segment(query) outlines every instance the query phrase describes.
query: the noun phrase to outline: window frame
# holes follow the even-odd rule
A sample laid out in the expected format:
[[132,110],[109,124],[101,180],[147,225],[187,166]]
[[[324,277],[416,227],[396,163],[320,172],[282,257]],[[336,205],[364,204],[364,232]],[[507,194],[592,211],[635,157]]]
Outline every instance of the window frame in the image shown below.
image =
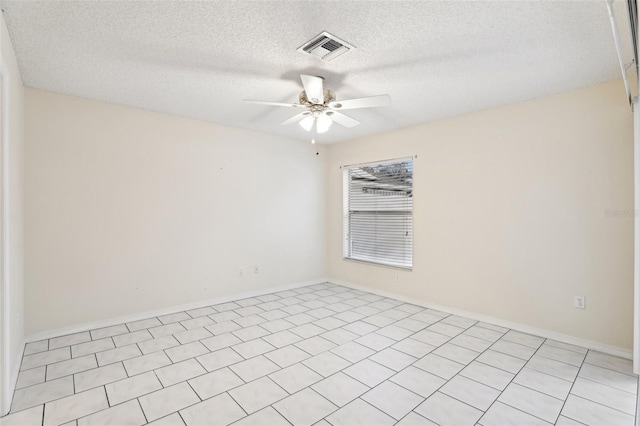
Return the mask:
[[410,246],[411,252],[409,265],[396,264],[377,259],[366,259],[355,257],[350,257],[351,250],[350,245],[352,241],[349,233],[350,229],[350,195],[351,193],[349,184],[350,180],[349,170],[369,166],[375,166],[379,165],[410,162],[412,175],[411,190],[413,195],[415,192],[415,182],[413,178],[415,171],[415,159],[418,156],[408,156],[404,157],[340,166],[343,177],[343,227],[342,231],[343,245],[343,260],[352,262],[363,263],[372,265],[404,270],[412,271],[414,258],[413,254],[414,246],[414,238],[413,225],[414,211],[413,198],[411,201],[411,207],[408,213],[402,213],[410,218],[411,223],[410,226],[411,231],[410,236]]

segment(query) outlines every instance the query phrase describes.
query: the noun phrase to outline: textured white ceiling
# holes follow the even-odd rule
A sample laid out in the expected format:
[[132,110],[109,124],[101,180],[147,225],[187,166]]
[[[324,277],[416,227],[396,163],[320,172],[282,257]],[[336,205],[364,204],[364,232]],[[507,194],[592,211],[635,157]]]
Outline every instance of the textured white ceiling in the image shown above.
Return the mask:
[[[243,104],[244,98],[293,103],[301,90],[300,73],[325,76],[325,86],[335,91],[339,100],[388,93],[393,98],[391,107],[344,112],[363,123],[351,130],[336,125],[318,139],[326,144],[578,88],[621,78],[604,1],[358,1],[13,1],[0,1],[26,86],[286,136],[308,141],[311,136],[297,125],[283,127],[278,124],[299,111],[292,109]],[[356,50],[328,63],[295,50],[324,29],[356,46]]]

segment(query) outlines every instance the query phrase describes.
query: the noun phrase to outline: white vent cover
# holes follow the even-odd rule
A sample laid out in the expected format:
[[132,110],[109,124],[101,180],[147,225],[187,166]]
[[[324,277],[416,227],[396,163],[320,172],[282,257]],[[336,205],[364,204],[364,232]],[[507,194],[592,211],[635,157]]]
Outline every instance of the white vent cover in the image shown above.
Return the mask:
[[303,53],[315,56],[326,61],[330,61],[346,53],[355,48],[355,47],[340,39],[326,32],[323,32],[299,48],[297,50]]

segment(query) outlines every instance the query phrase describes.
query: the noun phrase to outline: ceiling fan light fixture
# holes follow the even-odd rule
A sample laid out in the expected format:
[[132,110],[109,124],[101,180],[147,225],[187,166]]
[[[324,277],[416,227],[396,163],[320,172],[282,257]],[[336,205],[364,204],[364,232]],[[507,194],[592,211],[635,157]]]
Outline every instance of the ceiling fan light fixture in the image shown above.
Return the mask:
[[317,125],[317,130],[318,134],[327,132],[331,126],[333,122],[326,114],[322,114],[316,119]]
[[313,126],[315,120],[313,116],[309,115],[303,119],[299,122],[300,126],[305,130],[309,132],[310,132]]

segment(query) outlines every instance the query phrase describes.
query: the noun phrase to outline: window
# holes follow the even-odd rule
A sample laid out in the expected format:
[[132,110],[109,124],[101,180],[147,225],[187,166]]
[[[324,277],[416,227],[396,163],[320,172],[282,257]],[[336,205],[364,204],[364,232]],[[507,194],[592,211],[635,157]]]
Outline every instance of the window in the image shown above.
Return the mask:
[[412,269],[413,229],[413,159],[402,159],[375,163],[343,167],[344,223],[344,244],[343,248],[344,258],[409,269]]

